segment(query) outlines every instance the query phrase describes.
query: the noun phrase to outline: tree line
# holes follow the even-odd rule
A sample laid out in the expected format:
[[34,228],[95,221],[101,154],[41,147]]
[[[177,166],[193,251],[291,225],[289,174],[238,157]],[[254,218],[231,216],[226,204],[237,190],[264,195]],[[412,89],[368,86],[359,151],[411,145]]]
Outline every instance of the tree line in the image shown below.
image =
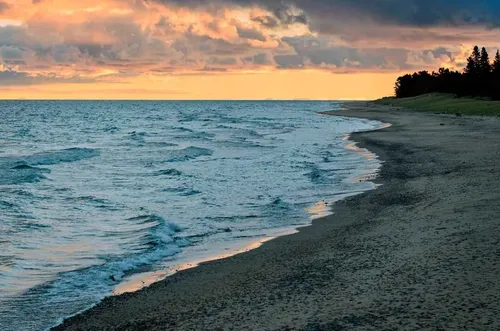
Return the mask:
[[452,71],[446,68],[441,68],[436,72],[421,71],[399,77],[396,82],[395,89],[396,98],[411,97],[433,92],[454,94],[460,97],[480,97],[500,100],[500,52],[497,50],[493,63],[490,62],[489,54],[484,47],[480,50],[478,46],[475,46],[470,57],[467,60],[467,64],[462,73],[457,71]]

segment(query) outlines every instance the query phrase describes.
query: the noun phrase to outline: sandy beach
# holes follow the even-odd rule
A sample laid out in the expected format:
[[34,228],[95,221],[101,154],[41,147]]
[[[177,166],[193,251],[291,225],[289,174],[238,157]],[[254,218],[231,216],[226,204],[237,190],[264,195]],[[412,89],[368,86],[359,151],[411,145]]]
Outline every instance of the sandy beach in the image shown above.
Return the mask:
[[496,330],[500,329],[500,203],[500,119],[489,117],[462,117],[408,112],[361,102],[345,103],[346,110],[331,114],[379,120],[393,125],[382,130],[354,134],[350,138],[377,155],[384,161],[377,183],[383,184],[378,189],[340,201],[333,206],[333,215],[317,220],[297,233],[272,240],[254,250],[225,259],[205,263],[195,268],[182,271],[141,291],[108,298],[95,307],[66,321],[52,330],[379,330]]

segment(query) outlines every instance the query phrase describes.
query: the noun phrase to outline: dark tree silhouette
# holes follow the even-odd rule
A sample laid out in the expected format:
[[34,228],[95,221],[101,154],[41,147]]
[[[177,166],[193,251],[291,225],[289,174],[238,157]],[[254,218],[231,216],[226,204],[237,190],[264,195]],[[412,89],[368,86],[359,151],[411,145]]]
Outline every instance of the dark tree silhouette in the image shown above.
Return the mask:
[[491,95],[491,70],[492,68],[489,60],[489,56],[486,49],[484,47],[481,49],[481,53],[479,63],[479,74],[476,87],[477,89],[476,94],[480,96],[486,97]]
[[491,96],[493,99],[500,100],[500,53],[498,49],[492,66],[491,82]]
[[422,71],[402,76],[397,79],[395,86],[395,94],[397,98],[418,96],[422,94],[434,92],[455,94],[460,97],[466,96],[477,97],[486,97],[500,100],[500,52],[497,51],[493,65],[490,62],[488,52],[484,47],[480,50],[478,46],[475,46],[470,57],[468,58],[466,67],[462,73],[444,68],[440,68],[437,72],[430,73],[426,71]]
[[492,74],[497,78],[499,78],[500,76],[500,51],[498,50],[497,50],[493,65],[492,66]]
[[471,75],[478,75],[480,71],[480,61],[481,57],[478,46],[475,46],[471,55],[467,60],[467,65],[464,71],[466,74]]
[[491,66],[489,58],[489,56],[486,49],[483,47],[481,51],[480,59],[479,62],[479,66],[480,74],[484,76],[489,76],[489,75],[491,72]]

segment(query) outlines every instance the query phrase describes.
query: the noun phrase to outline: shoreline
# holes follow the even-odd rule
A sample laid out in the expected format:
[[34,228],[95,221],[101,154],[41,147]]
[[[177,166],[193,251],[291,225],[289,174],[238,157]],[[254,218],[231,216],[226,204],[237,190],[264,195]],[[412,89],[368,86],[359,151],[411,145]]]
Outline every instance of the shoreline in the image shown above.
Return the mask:
[[[221,254],[211,255],[203,255],[189,259],[184,258],[167,268],[155,271],[134,274],[128,277],[124,278],[122,282],[118,283],[110,295],[103,298],[99,301],[80,311],[67,316],[61,317],[56,324],[45,330],[53,330],[62,325],[65,321],[73,318],[92,309],[100,304],[104,300],[109,297],[115,297],[138,292],[166,279],[178,273],[189,269],[196,268],[203,264],[225,259],[257,249],[266,243],[281,237],[296,234],[303,228],[313,226],[314,221],[333,215],[332,205],[346,198],[364,193],[364,192],[377,189],[378,185],[374,182],[382,166],[382,161],[377,167],[370,169],[357,176],[346,179],[352,182],[369,182],[373,183],[373,188],[361,191],[353,191],[349,193],[339,193],[329,200],[319,201],[314,205],[306,209],[309,215],[307,223],[280,228],[272,229],[271,233],[257,239],[238,242],[240,245],[233,243],[231,248],[226,248],[227,252],[221,251]],[[361,155],[369,160],[374,159],[379,159],[377,155],[364,148],[358,146],[357,142],[351,139],[351,135],[357,131],[344,135],[341,139],[346,142],[344,148]],[[391,126],[391,124],[378,121],[381,125],[376,128],[358,132],[370,132],[380,130]],[[318,112],[316,115],[331,116],[330,112]]]
[[[370,182],[374,184],[373,188],[362,191],[353,191],[349,193],[339,193],[335,194],[336,199],[330,200],[318,201],[316,204],[306,209],[309,215],[309,222],[304,224],[272,229],[271,233],[261,237],[255,240],[241,241],[242,245],[235,245],[225,253],[205,256],[193,259],[182,259],[177,263],[166,269],[150,272],[135,274],[128,278],[132,278],[132,283],[130,289],[126,289],[128,282],[117,284],[112,294],[113,296],[136,292],[141,290],[157,282],[160,282],[177,273],[185,270],[198,267],[201,264],[224,259],[250,251],[258,248],[267,242],[283,236],[293,235],[299,232],[301,228],[312,226],[314,221],[326,217],[331,216],[333,212],[331,206],[337,202],[349,197],[361,194],[367,191],[377,189],[378,186],[375,181],[382,166],[382,161],[378,167],[350,179],[354,182]],[[344,148],[361,155],[369,160],[374,159],[379,159],[377,155],[364,148],[359,147],[356,141],[351,139],[351,135],[355,133],[366,132],[371,132],[384,129],[391,126],[393,124],[381,122],[380,127],[373,129],[350,133],[345,135],[342,140],[346,142]],[[144,282],[142,275],[159,275],[153,280]],[[331,112],[318,112],[319,115],[331,116],[335,111]],[[313,211],[319,204],[321,208],[317,211]],[[71,315],[73,316],[80,314],[81,312]],[[138,287],[133,287],[135,282]],[[142,282],[141,286],[137,282]],[[152,277],[145,276],[149,279]]]
[[[442,303],[431,309],[440,299],[461,296],[469,298],[485,293],[478,284],[458,293],[449,290],[457,283],[446,276],[438,281],[441,274],[429,269],[443,267],[435,260],[452,254],[453,249],[427,256],[429,250],[443,250],[446,237],[438,234],[457,235],[473,225],[461,216],[460,232],[428,221],[450,222],[437,214],[430,218],[429,212],[438,212],[436,197],[426,198],[426,194],[439,193],[446,194],[451,185],[445,183],[454,175],[459,183],[463,176],[459,171],[455,148],[465,148],[472,145],[451,143],[441,131],[461,126],[480,129],[498,139],[499,121],[462,118],[396,112],[364,103],[349,103],[346,111],[334,111],[333,115],[361,117],[394,123],[391,128],[352,134],[352,138],[360,148],[367,148],[385,162],[376,181],[387,185],[337,202],[334,206],[334,214],[317,220],[310,226],[300,228],[296,234],[283,236],[268,242],[257,249],[222,260],[212,261],[178,273],[141,291],[105,299],[95,307],[66,321],[53,330],[146,329],[156,330],[175,329],[310,329],[323,330],[354,327],[383,328],[405,324],[408,328],[462,325],[477,326],[485,316],[491,318],[498,301],[490,300],[483,307],[491,306],[490,313],[476,314],[470,312],[470,304],[464,304],[469,312],[456,317],[452,308],[462,308],[455,302]],[[492,282],[500,268],[497,264],[485,264],[474,267],[482,269],[479,279],[492,284],[488,292],[498,299],[499,289]],[[427,145],[412,144],[409,137],[418,138],[423,128],[436,137]],[[476,186],[482,188],[492,181],[488,175],[498,177],[498,171],[484,173]],[[497,170],[482,150],[470,162],[481,159]],[[498,215],[498,207],[490,206],[487,210],[490,216]],[[437,192],[429,191],[425,183],[440,186]],[[489,220],[487,234],[499,229]],[[450,151],[433,149],[448,142]],[[466,199],[450,204],[456,208],[471,199]],[[480,256],[494,262],[485,250]],[[468,253],[464,251],[462,263],[470,260]],[[495,321],[487,320],[485,326],[494,327]],[[464,135],[463,139],[474,141],[477,137]],[[463,135],[452,130],[454,139]],[[498,194],[498,189],[490,188],[489,193]],[[442,245],[430,245],[433,240]],[[425,284],[429,280],[437,280],[431,284]],[[412,217],[422,222],[412,222]],[[426,290],[432,284],[433,291]],[[442,171],[447,165],[450,170]]]
[[[358,195],[370,190],[375,190],[378,186],[375,182],[382,164],[382,162],[377,168],[369,170],[362,174],[352,178],[352,182],[371,182],[375,185],[373,188],[361,191],[353,191],[349,193],[336,193],[334,200],[329,200],[319,201],[314,205],[306,209],[309,215],[308,222],[303,224],[271,229],[270,233],[253,240],[243,240],[232,243],[232,248],[228,248],[215,255],[200,256],[196,258],[185,258],[165,269],[150,272],[134,274],[129,277],[124,278],[125,282],[118,283],[112,293],[112,296],[118,296],[123,294],[137,292],[152,285],[157,282],[160,282],[177,273],[185,270],[198,267],[201,264],[224,259],[250,251],[258,248],[267,242],[283,236],[293,235],[299,232],[301,228],[312,226],[314,221],[332,215],[333,211],[331,207],[335,203],[348,197]],[[346,142],[344,148],[361,155],[369,160],[374,159],[379,159],[377,155],[364,148],[358,147],[357,142],[351,139],[352,133],[367,132],[371,132],[384,129],[392,125],[389,123],[380,122],[380,127],[368,130],[353,132],[345,135],[342,140]],[[68,317],[62,318],[61,320],[77,315],[99,304],[98,302],[91,307]],[[335,111],[331,112],[318,112],[319,115],[331,116]],[[320,204],[321,210],[314,212],[312,210],[316,209]]]

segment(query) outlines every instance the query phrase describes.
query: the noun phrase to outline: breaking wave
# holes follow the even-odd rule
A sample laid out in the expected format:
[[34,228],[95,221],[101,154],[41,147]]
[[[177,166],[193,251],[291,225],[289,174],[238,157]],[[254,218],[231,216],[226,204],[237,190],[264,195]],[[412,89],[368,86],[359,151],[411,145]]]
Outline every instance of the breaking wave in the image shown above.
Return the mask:
[[195,159],[202,156],[211,156],[213,153],[213,151],[209,149],[191,146],[184,149],[178,150],[174,150],[169,152],[169,156],[167,160],[167,162],[181,162],[190,160]]

